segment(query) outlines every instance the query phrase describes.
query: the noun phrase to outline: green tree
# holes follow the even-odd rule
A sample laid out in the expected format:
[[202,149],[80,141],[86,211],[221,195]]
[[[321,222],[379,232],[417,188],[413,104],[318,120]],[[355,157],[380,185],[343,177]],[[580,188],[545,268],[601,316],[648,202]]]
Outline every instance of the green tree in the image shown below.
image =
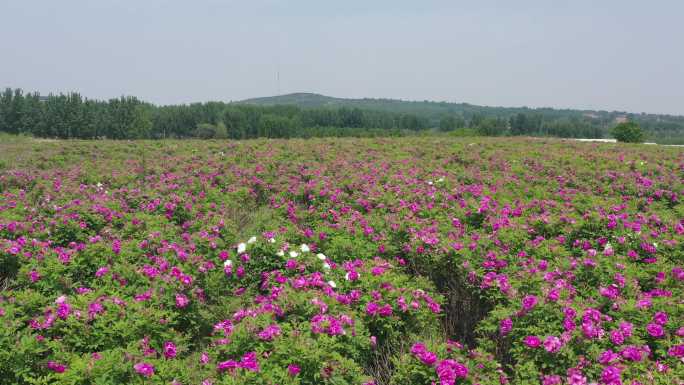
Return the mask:
[[452,131],[465,126],[465,121],[459,116],[448,115],[440,119],[440,126],[439,124],[440,131]]
[[616,125],[611,131],[611,133],[615,139],[620,142],[635,143],[643,143],[645,135],[641,128],[637,123],[633,122],[624,122]]
[[216,126],[212,124],[208,123],[199,123],[194,131],[194,136],[198,138],[204,139],[208,139],[216,137]]
[[498,136],[506,134],[507,130],[508,123],[506,119],[501,118],[497,118],[487,117],[480,121],[476,129],[481,135],[488,136]]
[[259,123],[258,137],[289,137],[293,133],[294,129],[292,122],[292,120],[284,116],[280,116],[273,114],[264,114]]
[[133,111],[133,120],[131,126],[129,137],[138,139],[149,138],[152,131],[151,107],[146,104],[136,104]]
[[341,122],[342,127],[351,127],[355,128],[362,127],[363,123],[363,111],[357,108],[350,109],[342,108],[338,111],[340,116]]
[[229,107],[225,110],[223,120],[227,128],[229,137],[232,139],[242,139],[246,137],[246,133],[247,119],[245,113],[241,110],[237,108]]
[[228,137],[228,131],[226,126],[224,122],[223,121],[219,121],[215,126],[215,133],[214,137],[217,139],[227,139]]

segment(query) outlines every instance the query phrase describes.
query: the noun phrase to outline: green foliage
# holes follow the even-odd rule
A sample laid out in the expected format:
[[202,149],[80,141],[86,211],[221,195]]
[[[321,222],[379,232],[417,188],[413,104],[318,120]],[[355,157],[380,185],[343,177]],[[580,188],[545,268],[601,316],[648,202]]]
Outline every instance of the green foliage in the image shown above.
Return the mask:
[[[181,105],[155,106],[132,97],[124,97],[102,101],[87,99],[76,93],[42,96],[8,88],[0,96],[0,132],[32,135],[37,137],[90,139],[101,138],[123,139],[208,138],[224,139],[317,137],[328,136],[347,137],[392,136],[430,132],[434,130],[449,132],[467,129],[488,136],[524,135],[581,138],[602,138],[608,134],[606,127],[624,114],[603,111],[587,112],[571,110],[487,107],[464,104],[365,99],[338,99],[309,94],[297,94],[232,103],[212,102]],[[678,143],[684,140],[684,118],[676,116],[629,114],[629,118],[636,122],[658,142]]]
[[452,131],[461,128],[465,128],[465,120],[460,116],[456,116],[450,115],[444,117],[440,119],[440,123],[439,125],[440,131]]
[[217,130],[215,126],[211,124],[207,123],[199,123],[193,132],[193,136],[202,139],[206,139],[215,138]]
[[619,142],[634,143],[643,143],[645,135],[641,128],[637,123],[633,122],[624,122],[618,124],[611,129],[611,133]]
[[226,125],[223,121],[219,121],[216,126],[215,129],[215,133],[214,137],[217,139],[227,139],[228,137],[228,131]]
[[[0,174],[0,384],[202,384],[362,384],[372,378],[380,385],[438,384],[437,364],[449,358],[468,367],[469,375],[455,384],[540,384],[543,375],[566,377],[568,370],[581,364],[588,383],[599,381],[603,367],[598,357],[610,348],[618,354],[631,345],[650,349],[641,361],[619,360],[624,384],[646,377],[664,385],[684,376],[680,358],[669,352],[682,342],[682,273],[684,231],[680,150],[663,147],[606,145],[598,152],[593,144],[516,138],[449,138],[474,130],[466,127],[437,137],[414,137],[406,139],[203,141],[50,141],[25,138],[0,143],[0,155],[7,165]],[[298,121],[298,109],[277,107],[262,116],[250,107],[223,111],[221,106],[209,104],[199,120],[217,129],[231,119],[257,127],[242,136]],[[260,370],[219,371],[219,362],[239,360],[252,351],[258,358]],[[585,337],[582,323],[590,308],[601,312],[601,337]],[[555,352],[522,344],[527,336],[563,338],[564,344]],[[424,363],[409,350],[420,341],[439,358],[433,365]],[[650,335],[646,328],[658,312],[669,315],[661,338]],[[609,336],[626,321],[635,328],[622,344],[613,343]],[[130,110],[120,105],[122,115],[144,122],[144,104]],[[132,367],[142,361],[155,365],[155,374],[147,379]],[[529,117],[516,117],[514,122],[499,119],[496,124],[527,127]],[[178,355],[170,359],[161,352],[166,341],[174,342]],[[72,307],[69,316],[55,316],[62,298]],[[536,295],[536,307],[522,312],[522,298]],[[280,330],[273,339],[258,334],[275,324]],[[63,374],[49,368],[50,360],[68,366]],[[511,318],[510,330],[504,333],[500,322]],[[338,320],[343,331],[324,330]],[[295,376],[287,371],[292,363],[302,370]],[[668,371],[659,371],[657,362],[668,365]],[[220,331],[225,320],[231,331]]]

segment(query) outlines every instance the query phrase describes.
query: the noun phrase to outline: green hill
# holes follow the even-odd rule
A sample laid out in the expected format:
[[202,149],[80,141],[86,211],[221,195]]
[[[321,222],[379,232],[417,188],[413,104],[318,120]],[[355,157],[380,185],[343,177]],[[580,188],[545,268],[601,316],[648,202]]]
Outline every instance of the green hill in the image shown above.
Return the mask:
[[354,100],[351,99],[336,98],[313,93],[293,93],[289,94],[267,97],[254,98],[245,100],[237,103],[261,105],[263,106],[282,105],[295,105],[307,108],[314,108],[328,106],[342,106]]
[[393,99],[376,99],[372,98],[354,99],[338,98],[312,93],[293,93],[289,94],[267,97],[253,98],[238,102],[242,104],[250,104],[266,106],[281,105],[295,105],[302,108],[319,108],[324,107],[339,108],[343,107],[411,114],[433,117],[438,117],[442,115],[463,114],[467,115],[479,113],[490,115],[494,113],[506,115],[520,111],[530,111],[526,108],[512,108],[476,106],[466,103],[456,103],[425,101],[409,101]]
[[554,121],[575,126],[579,124],[588,125],[606,130],[620,121],[631,120],[640,124],[646,131],[650,132],[652,137],[657,137],[664,142],[672,141],[677,143],[681,143],[684,133],[684,116],[658,114],[636,113],[621,111],[589,110],[517,107],[482,106],[465,103],[458,103],[427,101],[411,101],[392,99],[375,99],[371,98],[355,99],[338,98],[312,93],[294,93],[284,95],[247,99],[236,103],[262,106],[291,105],[306,109],[315,108],[357,108],[362,110],[383,111],[401,114],[409,114],[428,119],[433,126],[438,126],[441,119],[451,116],[461,117],[467,121],[484,118],[508,119],[513,116],[523,114],[528,117],[537,116],[539,121]]
[[579,118],[589,120],[602,120],[608,123],[617,119],[626,118],[641,121],[657,121],[666,126],[668,122],[684,123],[684,117],[671,115],[636,113],[620,111],[561,109],[544,107],[540,108],[518,107],[483,106],[466,103],[458,103],[427,101],[411,101],[392,99],[379,99],[369,98],[355,99],[337,98],[314,93],[293,93],[282,95],[247,99],[235,103],[265,106],[286,105],[293,105],[303,108],[319,108],[324,107],[339,108],[343,107],[411,114],[438,119],[446,115],[462,115],[466,118],[475,115],[483,115],[489,117],[507,117],[519,113],[535,113],[547,117],[562,118]]

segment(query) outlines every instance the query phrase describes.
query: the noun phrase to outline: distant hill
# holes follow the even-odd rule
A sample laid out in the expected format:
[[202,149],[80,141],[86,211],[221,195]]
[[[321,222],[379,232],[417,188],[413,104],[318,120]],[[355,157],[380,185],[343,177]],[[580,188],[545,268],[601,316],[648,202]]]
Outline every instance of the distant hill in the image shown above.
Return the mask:
[[376,99],[372,98],[354,99],[338,98],[312,93],[293,93],[284,95],[248,99],[236,103],[267,106],[280,105],[294,105],[304,108],[319,108],[324,107],[339,108],[344,107],[412,114],[437,118],[442,115],[486,113],[496,111],[506,115],[520,111],[529,111],[529,109],[523,108],[486,107],[473,105],[466,103],[456,103],[425,101],[409,101],[393,99]]
[[294,105],[304,108],[314,108],[327,107],[336,108],[345,107],[413,114],[435,118],[439,118],[446,115],[462,115],[466,117],[476,114],[506,117],[518,113],[538,113],[545,116],[564,117],[574,117],[586,119],[611,120],[619,121],[628,118],[639,120],[676,121],[681,122],[684,118],[680,116],[655,114],[633,113],[622,111],[559,109],[545,107],[539,108],[517,107],[482,106],[465,103],[458,103],[427,101],[411,101],[392,99],[376,99],[372,98],[354,99],[339,98],[313,93],[292,93],[284,95],[247,99],[235,103],[266,106],[281,105]]
[[435,126],[439,124],[440,119],[449,116],[459,116],[468,121],[476,116],[508,119],[517,114],[536,115],[545,120],[581,122],[606,129],[614,124],[628,120],[636,121],[646,130],[660,136],[667,137],[684,135],[684,116],[657,114],[633,113],[622,111],[587,110],[546,108],[480,106],[467,103],[459,103],[424,101],[410,101],[391,99],[375,99],[371,98],[355,99],[338,98],[312,93],[293,93],[284,95],[248,99],[235,103],[265,106],[284,105],[294,105],[304,109],[313,108],[358,108],[364,110],[384,111],[402,114],[410,114],[426,118]]
[[293,93],[289,94],[267,97],[263,97],[248,99],[237,103],[261,105],[267,106],[278,105],[295,105],[306,108],[315,108],[327,106],[342,106],[354,101],[354,99],[347,99],[331,97],[314,93]]

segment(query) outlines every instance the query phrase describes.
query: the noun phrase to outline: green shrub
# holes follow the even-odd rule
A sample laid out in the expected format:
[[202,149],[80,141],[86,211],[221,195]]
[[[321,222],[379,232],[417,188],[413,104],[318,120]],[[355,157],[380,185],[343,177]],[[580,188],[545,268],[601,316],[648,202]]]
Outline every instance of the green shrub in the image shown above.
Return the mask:
[[634,143],[641,143],[644,141],[645,135],[641,128],[637,123],[633,122],[624,122],[618,124],[612,128],[611,133],[619,142]]

